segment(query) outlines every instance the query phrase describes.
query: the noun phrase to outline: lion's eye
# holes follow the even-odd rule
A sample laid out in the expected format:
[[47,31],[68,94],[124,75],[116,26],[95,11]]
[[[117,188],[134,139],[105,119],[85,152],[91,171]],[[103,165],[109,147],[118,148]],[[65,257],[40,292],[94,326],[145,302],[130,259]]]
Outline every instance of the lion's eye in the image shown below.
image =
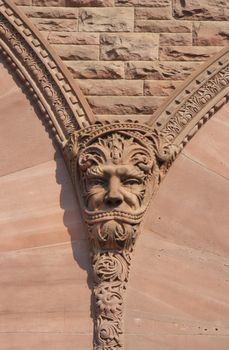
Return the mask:
[[123,181],[124,186],[125,185],[133,185],[140,184],[140,180],[135,178],[130,178]]
[[107,182],[103,179],[97,178],[93,179],[92,179],[89,181],[91,186],[104,186],[106,183]]

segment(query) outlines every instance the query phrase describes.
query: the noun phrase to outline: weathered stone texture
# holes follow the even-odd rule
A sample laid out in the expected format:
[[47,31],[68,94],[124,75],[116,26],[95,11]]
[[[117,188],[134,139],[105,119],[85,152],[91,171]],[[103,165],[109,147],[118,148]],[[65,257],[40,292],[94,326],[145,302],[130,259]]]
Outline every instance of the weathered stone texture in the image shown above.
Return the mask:
[[91,9],[87,8],[89,9],[84,9],[80,10],[79,17],[79,31],[94,32],[128,32],[133,31],[134,27],[134,9],[124,8],[95,8]]
[[105,34],[101,36],[101,59],[106,60],[154,60],[158,58],[158,36],[154,34]]
[[181,81],[166,81],[160,80],[162,81],[156,80],[145,80],[144,83],[144,95],[159,96],[169,96],[181,83]]
[[184,33],[191,32],[192,24],[189,22],[183,21],[167,20],[169,21],[161,20],[136,20],[135,25],[135,30],[138,32],[144,32],[161,33],[165,32],[166,33]]
[[146,96],[142,97],[128,96],[104,96],[103,98],[99,97],[89,96],[91,97],[87,97],[89,103],[93,110],[97,114],[138,114],[136,113],[145,114],[153,114],[160,105],[164,97],[156,97]]
[[64,31],[62,32],[51,32],[43,31],[42,33],[44,37],[48,40],[50,44],[57,44],[72,45],[95,45],[99,44],[99,35],[94,33],[69,32]]
[[32,0],[15,0],[15,4],[20,6],[21,5],[32,5]]
[[53,45],[54,48],[59,55],[63,60],[97,60],[99,57],[99,46],[97,45]]
[[85,79],[120,79],[124,78],[124,63],[122,62],[97,61],[81,61],[77,62],[73,61],[65,61],[66,64],[72,74],[74,78]]
[[212,46],[210,45],[217,46],[224,46],[229,44],[229,21],[228,22],[212,22],[206,21],[208,22],[194,22],[193,27],[193,41],[194,45],[200,45]]
[[102,7],[113,6],[114,4],[114,0],[65,0],[66,6],[79,7],[86,7],[84,6],[93,7]]
[[166,79],[170,80],[183,80],[187,77],[193,72],[197,65],[193,62],[175,62],[177,63],[171,62],[132,62],[134,61],[126,63],[125,68],[126,79],[144,79],[162,80]]
[[114,80],[94,79],[82,79],[77,81],[78,82],[82,90],[85,95],[106,96],[110,95],[111,96],[132,96],[143,95],[143,80],[123,80],[125,79],[120,80],[116,79],[114,82]]
[[[114,0],[32,0],[32,4],[38,6],[46,6],[48,7],[53,6],[57,6],[76,7],[83,7],[88,6],[95,7],[99,6],[100,7],[113,6],[114,4]],[[22,2],[24,1],[22,0],[17,0]],[[27,0],[23,0],[25,1]]]
[[66,2],[65,0],[32,0],[32,4],[36,6],[45,6],[49,7],[56,6],[65,6]]
[[204,47],[185,46],[181,46],[173,47],[165,46],[160,48],[160,58],[161,60],[170,61],[202,61],[210,57],[221,49],[221,47],[208,47],[204,46]]
[[20,7],[25,13],[27,16],[37,18],[56,18],[73,19],[78,18],[78,9],[74,8],[58,7],[50,7],[30,6],[22,6],[24,7]]
[[190,0],[186,1],[182,0],[173,0],[173,9],[174,17],[178,19],[200,20],[223,21],[227,21],[229,18],[229,4],[228,0]]
[[164,20],[171,19],[172,17],[171,7],[170,6],[164,7],[136,7],[135,12],[135,19],[140,20]]
[[52,18],[48,19],[44,18],[35,18],[34,17],[33,22],[40,31],[70,31],[68,32],[76,31],[78,27],[77,19],[58,19]]
[[171,4],[171,0],[115,0],[115,4],[121,6],[121,5],[126,6],[139,6],[144,7],[142,6],[151,7],[162,7],[167,6]]
[[[144,95],[149,97],[158,96],[166,97],[174,90],[177,81],[183,80],[188,76],[205,61],[221,48],[229,43],[229,2],[224,0],[85,0],[16,0],[20,7],[37,27],[64,61],[75,79],[84,79],[79,83],[85,95],[94,96],[134,97]],[[112,107],[108,112],[108,116],[117,115],[117,107],[115,114]],[[94,107],[94,111],[100,115],[100,108]],[[120,107],[120,115],[125,115],[127,108],[122,111]],[[128,113],[137,114],[136,110],[131,113],[131,107]],[[138,102],[134,98],[131,103]]]
[[192,33],[161,33],[159,39],[159,46],[187,46],[187,45],[191,46],[192,44]]

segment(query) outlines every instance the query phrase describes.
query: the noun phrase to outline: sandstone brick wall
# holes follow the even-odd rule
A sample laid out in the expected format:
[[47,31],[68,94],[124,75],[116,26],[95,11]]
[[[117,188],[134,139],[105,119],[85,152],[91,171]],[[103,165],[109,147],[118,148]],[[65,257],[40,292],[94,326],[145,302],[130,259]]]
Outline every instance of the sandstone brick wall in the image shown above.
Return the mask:
[[196,68],[216,52],[229,43],[229,0],[224,0],[17,0],[16,2],[31,19],[67,65],[74,78],[77,79],[92,108],[96,115],[105,117],[114,118],[118,116],[131,116],[138,115],[145,119],[155,111],[180,83]]

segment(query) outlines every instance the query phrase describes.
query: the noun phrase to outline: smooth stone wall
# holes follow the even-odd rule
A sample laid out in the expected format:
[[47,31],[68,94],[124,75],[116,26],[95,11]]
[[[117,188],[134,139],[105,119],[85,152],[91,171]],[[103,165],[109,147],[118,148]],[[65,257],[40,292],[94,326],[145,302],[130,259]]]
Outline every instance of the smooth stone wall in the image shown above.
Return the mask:
[[228,238],[229,218],[229,156],[228,141],[229,121],[228,117],[229,105],[227,104],[198,132],[172,166],[154,198],[148,211],[141,234],[137,242],[127,294],[126,317],[126,339],[127,349],[136,350],[140,349],[169,350],[185,349],[190,350],[228,350],[229,320],[229,242]]
[[21,91],[26,89],[17,79],[15,76],[13,78],[2,62],[0,60],[0,77],[1,81],[0,88],[0,130],[1,134],[0,141],[0,176],[7,174],[53,159],[54,149],[51,140],[42,123],[39,119],[39,111],[35,111],[29,99]]

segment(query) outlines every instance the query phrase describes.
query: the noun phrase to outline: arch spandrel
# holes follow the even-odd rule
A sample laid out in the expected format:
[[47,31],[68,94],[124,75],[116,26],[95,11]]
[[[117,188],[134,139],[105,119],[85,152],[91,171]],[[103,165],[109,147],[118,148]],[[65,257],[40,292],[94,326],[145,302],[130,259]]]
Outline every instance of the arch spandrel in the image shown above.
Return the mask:
[[148,124],[142,124],[138,121],[114,122],[96,122],[94,117],[84,97],[60,60],[42,38],[38,32],[10,1],[0,1],[0,33],[2,53],[6,60],[18,73],[34,100],[34,104],[39,105],[60,147],[82,207],[83,216],[88,228],[89,238],[91,245],[94,286],[93,290],[95,311],[94,316],[94,350],[115,350],[124,348],[123,339],[124,331],[123,320],[125,291],[127,287],[132,255],[136,239],[143,221],[143,217],[153,195],[165,174],[185,145],[206,121],[222,106],[228,101],[228,49],[225,49],[205,65],[201,71],[193,75],[154,116]]
[[42,37],[39,32],[23,13],[10,1],[7,0],[0,3],[0,34],[2,55],[5,56],[8,62],[16,71],[28,89],[28,94],[34,97],[35,101],[44,113],[53,132],[56,136],[57,140],[60,145],[64,145],[70,133],[78,129],[89,125],[94,122],[94,116],[78,85],[73,80],[70,74],[57,55],[47,42]]

